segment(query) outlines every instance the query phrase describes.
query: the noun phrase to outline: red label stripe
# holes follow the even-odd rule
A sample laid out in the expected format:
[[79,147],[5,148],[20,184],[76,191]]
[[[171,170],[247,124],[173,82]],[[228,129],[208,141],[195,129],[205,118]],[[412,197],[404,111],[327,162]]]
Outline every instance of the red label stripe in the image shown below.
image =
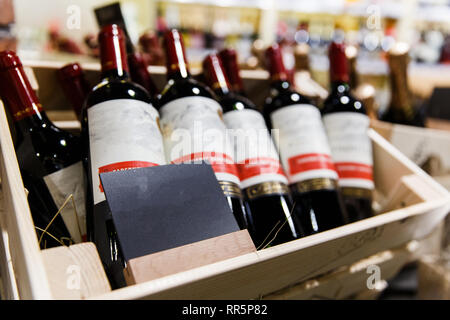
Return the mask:
[[[99,168],[98,170],[100,175],[101,173],[112,172],[129,170],[139,168],[158,166],[158,164],[142,161],[125,161],[127,162],[122,162],[110,164]],[[101,181],[99,187],[102,193],[104,192],[101,183]]]
[[335,171],[335,168],[333,164],[329,155],[325,154],[312,153],[310,154],[305,154],[292,157],[288,159],[289,167],[289,173],[292,175],[308,171],[315,170],[321,170],[326,169]]
[[191,163],[197,161],[204,161],[210,163],[215,173],[226,173],[238,176],[238,171],[234,162],[232,158],[224,153],[214,152],[200,152],[184,156],[171,162],[174,164],[185,163]]
[[250,178],[264,174],[274,174],[285,175],[279,160],[271,158],[260,157],[256,158],[246,159],[243,164],[237,164],[239,175],[241,180],[245,180]]
[[336,168],[340,179],[361,179],[373,181],[373,166],[359,163],[347,162],[341,162],[339,163],[335,163]]

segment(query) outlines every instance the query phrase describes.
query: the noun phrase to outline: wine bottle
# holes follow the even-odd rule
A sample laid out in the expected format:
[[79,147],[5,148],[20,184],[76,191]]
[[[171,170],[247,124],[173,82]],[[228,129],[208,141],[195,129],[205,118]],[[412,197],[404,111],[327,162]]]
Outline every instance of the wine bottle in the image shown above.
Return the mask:
[[168,84],[164,89],[159,100],[159,108],[166,150],[166,158],[172,163],[188,163],[205,161],[210,163],[214,171],[232,211],[241,229],[247,229],[247,216],[240,187],[240,183],[236,166],[232,157],[233,151],[229,138],[226,134],[226,127],[222,119],[223,109],[216,100],[213,92],[203,84],[192,78],[189,71],[181,35],[177,30],[172,30],[165,33],[164,40],[166,55]]
[[347,216],[337,184],[338,176],[331,158],[331,151],[329,147],[326,134],[319,109],[311,104],[308,99],[292,89],[285,71],[279,46],[275,44],[266,50],[267,63],[271,77],[271,92],[265,103],[264,112],[268,125],[279,132],[274,138],[280,152],[281,159],[291,187],[295,206],[300,218],[304,232],[308,235],[341,226],[347,222]]
[[[274,245],[300,238],[302,234],[300,223],[295,214],[291,216],[293,205],[287,184],[288,182],[281,165],[278,154],[265,123],[263,116],[251,101],[231,91],[227,78],[220,60],[217,55],[213,54],[206,57],[203,63],[204,74],[208,85],[213,88],[224,111],[224,120],[227,128],[232,130],[232,134],[234,149],[234,157],[238,170],[245,199],[249,207],[249,231],[257,248],[263,247],[268,244]],[[238,74],[237,64],[233,70],[227,70],[231,73]]]
[[357,61],[358,49],[354,46],[346,46],[345,53],[347,57],[349,73],[349,79],[348,83],[350,87],[351,92],[357,100],[362,102],[366,110],[367,116],[371,119],[377,119],[377,113],[378,107],[375,98],[375,89],[372,84],[366,83],[361,81],[361,78],[357,70]]
[[132,81],[140,85],[145,88],[152,97],[156,97],[159,93],[157,88],[155,84],[152,79],[148,70],[148,66],[143,57],[141,53],[134,52],[128,55],[128,61],[130,70],[130,74]]
[[89,234],[91,241],[95,242],[111,284],[115,288],[125,285],[123,274],[124,263],[111,214],[100,181],[99,174],[106,172],[161,165],[166,163],[164,153],[162,136],[158,125],[159,119],[158,113],[151,103],[151,99],[147,91],[130,80],[124,33],[118,25],[107,25],[100,31],[99,38],[102,71],[101,72],[102,80],[88,95],[85,106],[86,122],[83,122],[83,138],[86,163],[88,174],[88,197],[87,206],[89,221]]
[[224,70],[230,85],[232,91],[239,95],[243,97],[247,97],[243,83],[240,73],[238,59],[236,51],[232,49],[227,48],[220,51],[219,54],[220,61],[222,62]]
[[33,89],[25,73],[19,57],[12,51],[0,52],[0,96],[13,118],[17,135],[15,146],[17,157],[25,188],[29,191],[28,200],[41,248],[48,248],[85,240],[86,226],[84,204],[84,174],[81,159],[81,143],[79,137],[73,135],[56,127],[48,118]]
[[370,121],[362,102],[353,97],[350,91],[350,84],[349,67],[344,44],[332,42],[329,49],[331,93],[325,101],[322,112],[324,124],[327,132],[334,164],[339,176],[339,184],[350,222],[357,221],[372,216],[372,195],[374,187],[373,172],[372,147],[368,132]]
[[423,127],[425,126],[425,113],[423,108],[415,108],[412,103],[408,86],[407,68],[409,61],[409,46],[405,43],[400,42],[395,44],[388,54],[388,60],[390,71],[390,77],[391,99],[386,111],[381,115],[380,120],[399,124]]
[[82,67],[77,63],[72,63],[66,65],[58,70],[58,77],[60,81],[61,86],[65,95],[70,102],[74,111],[80,120],[82,116],[82,109],[86,98],[92,87],[86,79]]

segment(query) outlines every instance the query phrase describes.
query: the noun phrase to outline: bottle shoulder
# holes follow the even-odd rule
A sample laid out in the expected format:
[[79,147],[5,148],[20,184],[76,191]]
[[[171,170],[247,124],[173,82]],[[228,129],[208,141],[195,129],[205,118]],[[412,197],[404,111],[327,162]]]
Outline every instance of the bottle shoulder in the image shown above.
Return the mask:
[[153,102],[150,96],[146,90],[141,86],[135,83],[128,80],[109,80],[104,80],[94,87],[87,97],[86,102],[86,107],[88,108],[100,103],[105,102],[110,100],[123,99],[139,100],[147,103],[151,103]]
[[221,105],[224,113],[232,111],[249,110],[259,111],[255,104],[247,98],[246,98],[234,93],[230,93],[218,98]]
[[425,127],[426,121],[426,111],[424,107],[416,109],[411,108],[401,108],[390,105],[384,112],[380,114],[379,118],[383,121],[399,124],[416,126],[421,127]]
[[271,88],[270,95],[266,98],[264,106],[264,114],[268,115],[273,112],[282,108],[285,107],[297,104],[306,104],[311,105],[312,103],[309,99],[290,88],[281,90],[276,88]]
[[16,149],[22,169],[37,177],[47,175],[81,161],[82,151],[81,141],[79,136],[63,130],[55,126],[51,123],[43,122],[42,126],[31,128],[27,131],[22,133],[20,140],[16,143]]
[[353,112],[362,114],[366,114],[366,110],[363,103],[354,97],[350,91],[339,92],[338,90],[333,90],[330,94],[325,100],[323,104],[323,107],[321,111],[323,115],[339,112]]
[[175,80],[169,80],[166,86],[163,90],[156,104],[158,109],[170,102],[181,98],[188,97],[194,97],[196,96],[209,98],[217,100],[216,95],[207,86],[200,82],[194,79],[189,77],[190,78],[182,78]]

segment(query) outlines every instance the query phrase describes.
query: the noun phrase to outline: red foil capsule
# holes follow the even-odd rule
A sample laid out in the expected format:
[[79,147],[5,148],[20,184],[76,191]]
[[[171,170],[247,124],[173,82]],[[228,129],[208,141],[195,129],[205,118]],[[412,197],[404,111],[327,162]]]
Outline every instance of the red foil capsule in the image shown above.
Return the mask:
[[21,62],[18,56],[12,51],[0,52],[0,97],[8,107],[13,117],[14,121],[19,121],[27,117],[38,114],[42,111],[42,107],[25,73]]
[[283,61],[281,47],[277,44],[270,46],[266,51],[266,59],[267,67],[273,81],[278,80],[284,81],[288,81],[289,79],[288,75],[285,68]]
[[219,56],[230,84],[233,90],[237,92],[245,92],[244,87],[242,79],[240,76],[238,63],[238,59],[236,51],[232,49],[225,49],[219,52]]
[[224,71],[223,66],[219,58],[216,54],[212,54],[208,56],[203,60],[203,67],[204,75],[208,85],[214,90],[221,90],[222,92],[226,92],[230,91],[230,86],[226,75]]
[[165,33],[164,38],[164,45],[167,59],[166,60],[167,71],[168,75],[175,73],[181,73],[182,77],[187,77],[189,73],[183,41],[181,34],[175,29],[169,31]]
[[159,92],[155,84],[152,79],[148,70],[148,66],[141,53],[134,52],[128,56],[128,61],[130,70],[130,74],[133,81],[144,87],[152,96],[156,96]]
[[58,75],[61,85],[66,96],[71,103],[74,110],[78,117],[81,117],[82,110],[85,100],[91,89],[91,85],[86,81],[82,67],[77,63],[72,63],[65,66],[58,70]]
[[347,57],[345,53],[345,44],[333,42],[329,48],[329,59],[330,65],[329,69],[330,75],[330,82],[342,82],[349,83],[349,73],[348,62]]
[[101,58],[101,64],[103,73],[110,70],[117,70],[119,74],[129,73],[129,70],[127,61],[126,42],[126,38],[124,32],[117,24],[107,25],[108,26],[103,27],[99,34],[99,42]]

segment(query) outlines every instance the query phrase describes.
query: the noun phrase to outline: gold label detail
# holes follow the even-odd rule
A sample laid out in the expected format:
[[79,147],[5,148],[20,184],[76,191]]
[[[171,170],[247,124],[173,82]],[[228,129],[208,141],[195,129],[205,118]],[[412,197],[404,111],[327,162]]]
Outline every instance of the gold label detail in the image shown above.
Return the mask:
[[177,70],[179,68],[179,64],[177,63],[173,64],[170,65],[170,70],[173,71]]
[[362,198],[365,198],[372,199],[373,195],[373,194],[372,190],[363,188],[347,187],[343,187],[342,186],[341,191],[342,196]]
[[232,182],[224,181],[219,181],[219,183],[223,191],[225,196],[236,197],[242,198],[242,193],[240,188],[239,187],[239,186]]
[[289,191],[288,187],[284,184],[279,182],[265,182],[247,188],[246,187],[245,192],[247,196],[250,200],[261,196],[277,194],[285,194],[289,192]]
[[210,87],[214,90],[221,88],[228,87],[228,84],[224,81],[221,81],[213,83],[212,87]]
[[40,104],[35,104],[31,107],[28,107],[22,110],[17,112],[12,115],[15,120],[18,121],[28,116],[30,116],[36,113],[36,111],[42,111],[42,105]]
[[337,181],[332,179],[326,178],[315,178],[317,179],[312,179],[303,181],[295,184],[294,187],[297,192],[302,193],[318,190],[331,189],[337,189]]

